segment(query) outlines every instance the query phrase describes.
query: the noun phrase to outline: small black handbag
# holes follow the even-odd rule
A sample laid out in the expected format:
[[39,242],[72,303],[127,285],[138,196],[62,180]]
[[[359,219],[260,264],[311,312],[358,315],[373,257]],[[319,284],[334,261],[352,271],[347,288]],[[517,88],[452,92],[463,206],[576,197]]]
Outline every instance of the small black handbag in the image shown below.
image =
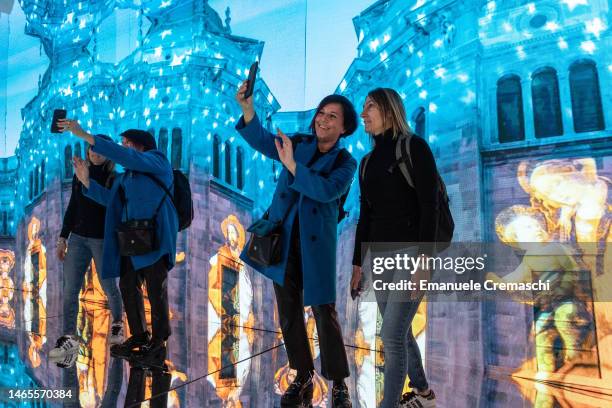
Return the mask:
[[281,237],[282,223],[268,220],[268,212],[266,212],[263,217],[251,225],[247,230],[251,235],[248,243],[247,254],[252,261],[264,266],[269,266],[277,264],[281,261]]
[[247,247],[247,255],[253,261],[263,266],[271,266],[280,263],[282,256],[282,224],[291,208],[289,205],[282,219],[278,221],[269,221],[269,208],[260,219],[255,222],[246,230],[251,233]]
[[162,204],[168,194],[165,192],[151,219],[129,219],[127,211],[127,202],[124,189],[121,185],[118,192],[124,208],[126,221],[120,223],[116,230],[120,256],[134,256],[145,255],[159,249],[159,243],[156,233],[156,218]]
[[133,256],[144,255],[160,248],[156,238],[156,223],[154,218],[151,219],[134,219],[121,223],[116,229],[120,255],[125,256]]

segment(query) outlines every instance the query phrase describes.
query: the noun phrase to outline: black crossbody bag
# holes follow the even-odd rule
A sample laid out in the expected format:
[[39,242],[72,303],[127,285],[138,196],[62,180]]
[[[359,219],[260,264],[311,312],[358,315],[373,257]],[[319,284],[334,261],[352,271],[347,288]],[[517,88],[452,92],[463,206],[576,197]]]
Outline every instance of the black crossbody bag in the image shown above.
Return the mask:
[[166,188],[162,198],[151,219],[129,219],[127,209],[127,201],[124,188],[121,184],[118,193],[124,209],[126,221],[120,223],[116,230],[120,256],[134,256],[145,255],[159,249],[159,242],[157,238],[156,229],[157,225],[156,220],[157,215],[164,201],[168,195]]
[[251,233],[247,248],[247,254],[252,261],[264,266],[269,266],[277,264],[281,261],[282,253],[281,239],[282,237],[282,224],[292,206],[289,206],[281,220],[275,222],[269,220],[269,208],[260,219],[255,222],[246,230]]

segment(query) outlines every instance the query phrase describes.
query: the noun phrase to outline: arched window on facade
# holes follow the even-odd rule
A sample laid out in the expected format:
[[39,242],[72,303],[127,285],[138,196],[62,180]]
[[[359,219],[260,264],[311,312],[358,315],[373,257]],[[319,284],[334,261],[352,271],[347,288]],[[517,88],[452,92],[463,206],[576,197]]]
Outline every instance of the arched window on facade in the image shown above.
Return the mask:
[[29,174],[29,187],[28,194],[29,200],[32,200],[34,196],[34,187],[33,178],[33,174],[32,170]]
[[232,174],[231,157],[232,153],[231,144],[228,140],[225,143],[225,182],[229,184],[233,183],[232,182]]
[[44,191],[46,183],[45,182],[45,161],[44,158],[41,162],[40,167],[40,186],[41,191]]
[[515,75],[509,75],[500,79],[497,83],[497,108],[498,130],[499,143],[518,141],[525,139],[523,105],[522,96],[521,81],[519,77]]
[[182,130],[179,128],[174,128],[172,131],[172,138],[171,157],[171,161],[172,167],[177,169],[181,168],[182,160]]
[[571,65],[569,75],[574,131],[577,133],[602,130],[605,128],[600,89],[597,68],[594,62],[590,60],[580,60]]
[[80,158],[84,158],[82,155],[82,147],[80,143],[76,143],[74,147],[74,155]]
[[236,174],[237,182],[236,187],[241,190],[244,188],[244,152],[242,147],[238,147],[236,151]]
[[39,187],[39,168],[37,164],[34,168],[33,179],[34,177],[34,197],[38,196],[40,192]]
[[553,136],[558,136],[563,134],[562,114],[561,112],[558,81],[557,74],[553,68],[548,67],[540,70],[533,74],[531,87],[534,119],[534,129],[536,138],[541,138]]
[[220,139],[218,135],[214,135],[213,141],[212,164],[213,177],[219,178],[220,176],[220,148],[221,144]]
[[72,155],[72,147],[71,145],[67,145],[64,150],[64,178],[67,179],[71,179],[73,176]]
[[413,113],[411,119],[414,124],[414,132],[419,136],[426,138],[425,131],[426,131],[425,126],[425,109],[422,107],[418,107]]
[[159,139],[157,144],[158,150],[160,150],[167,158],[168,154],[168,130],[165,128],[161,128],[159,132]]

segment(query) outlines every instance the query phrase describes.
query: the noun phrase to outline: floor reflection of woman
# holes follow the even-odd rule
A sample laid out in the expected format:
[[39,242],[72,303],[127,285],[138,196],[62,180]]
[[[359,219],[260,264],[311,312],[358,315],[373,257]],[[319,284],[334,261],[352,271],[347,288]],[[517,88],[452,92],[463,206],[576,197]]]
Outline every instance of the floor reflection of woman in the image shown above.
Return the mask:
[[[63,224],[56,250],[58,259],[64,262],[63,275],[63,335],[57,340],[56,347],[49,352],[50,359],[61,367],[68,367],[75,363],[79,346],[76,323],[79,303],[79,296],[87,269],[93,259],[98,271],[102,270],[102,259],[104,235],[105,207],[95,202],[83,194],[83,185],[75,176],[72,181],[72,194],[63,220]],[[109,339],[110,344],[120,344],[123,340],[122,305],[121,296],[115,279],[103,279],[99,277],[101,285],[107,297],[113,319]],[[114,178],[114,163],[103,156],[96,153],[88,145],[87,152],[87,160],[90,176],[100,184],[108,186],[112,185]]]

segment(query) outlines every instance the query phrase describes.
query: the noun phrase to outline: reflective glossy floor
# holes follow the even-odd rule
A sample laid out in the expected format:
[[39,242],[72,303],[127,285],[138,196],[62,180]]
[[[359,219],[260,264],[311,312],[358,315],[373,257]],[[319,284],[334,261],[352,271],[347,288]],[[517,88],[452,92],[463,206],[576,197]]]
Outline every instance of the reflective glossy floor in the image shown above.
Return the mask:
[[[207,331],[208,344],[186,344],[189,337],[181,334],[191,329],[177,324],[170,340],[165,370],[154,368],[144,369],[110,357],[107,341],[110,313],[105,303],[85,298],[81,300],[78,328],[83,340],[75,367],[63,370],[48,361],[48,353],[55,343],[55,339],[40,336],[41,332],[60,324],[60,316],[47,316],[35,325],[21,324],[3,325],[0,353],[0,378],[4,393],[0,402],[4,406],[61,406],[58,400],[30,401],[9,398],[8,389],[40,388],[58,390],[71,384],[78,393],[71,401],[64,400],[64,406],[103,407],[136,407],[141,406],[166,407],[280,407],[280,396],[292,379],[293,373],[288,367],[280,333],[272,327],[251,327],[245,324],[237,325],[228,320],[222,324],[209,316]],[[425,361],[431,385],[437,395],[437,407],[551,407],[612,407],[612,387],[600,387],[569,379],[561,380],[545,375],[531,376],[517,371],[510,373],[492,366],[486,367],[483,372],[460,364],[441,366],[443,362],[433,357]],[[375,407],[381,392],[383,365],[373,349],[346,341],[346,350],[352,365],[352,375],[347,381],[354,407]],[[313,406],[331,407],[330,385],[317,375]],[[190,360],[184,350],[203,347],[204,361]],[[316,333],[312,321],[308,320],[314,356],[319,363]]]

